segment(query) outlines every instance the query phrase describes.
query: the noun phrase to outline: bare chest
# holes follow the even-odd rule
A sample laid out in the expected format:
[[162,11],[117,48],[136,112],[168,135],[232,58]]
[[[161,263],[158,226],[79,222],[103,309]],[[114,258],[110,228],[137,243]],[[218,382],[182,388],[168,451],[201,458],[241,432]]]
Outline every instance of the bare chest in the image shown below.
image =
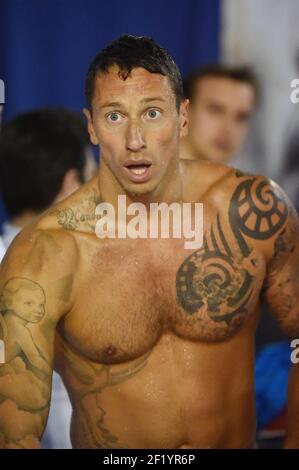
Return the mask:
[[250,317],[257,303],[264,276],[265,268],[262,256],[254,251],[247,257],[229,247],[210,239],[206,240],[202,248],[195,251],[185,249],[181,240],[154,240],[110,241],[100,250],[87,254],[77,282],[76,303],[62,325],[64,339],[81,354],[90,359],[102,363],[115,363],[124,362],[141,356],[154,347],[163,333],[170,331],[176,335],[190,341],[224,341],[238,332]]

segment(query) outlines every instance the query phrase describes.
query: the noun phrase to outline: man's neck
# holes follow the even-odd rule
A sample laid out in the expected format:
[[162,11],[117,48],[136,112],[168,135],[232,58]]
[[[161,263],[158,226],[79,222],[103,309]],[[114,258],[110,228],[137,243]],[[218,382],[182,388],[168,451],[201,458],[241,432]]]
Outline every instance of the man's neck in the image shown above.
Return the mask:
[[194,160],[205,160],[206,158],[201,154],[197,151],[194,148],[188,136],[186,137],[181,138],[180,145],[180,157],[181,159]]
[[101,160],[98,178],[98,185],[102,200],[116,206],[119,195],[127,195],[127,203],[136,202],[140,202],[146,205],[155,202],[164,202],[169,203],[183,200],[182,199],[182,173],[183,171],[181,163],[179,159],[175,159],[168,169],[167,173],[154,192],[148,193],[127,193],[123,187],[121,186],[103,160]]

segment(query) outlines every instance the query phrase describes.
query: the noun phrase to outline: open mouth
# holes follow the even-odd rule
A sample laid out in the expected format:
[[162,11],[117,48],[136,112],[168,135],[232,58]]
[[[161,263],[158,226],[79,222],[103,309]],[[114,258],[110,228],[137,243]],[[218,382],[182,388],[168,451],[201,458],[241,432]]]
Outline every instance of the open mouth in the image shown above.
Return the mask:
[[144,182],[149,180],[151,176],[151,172],[152,162],[151,162],[147,160],[141,160],[137,161],[129,160],[131,161],[126,161],[124,164],[124,168],[129,179],[134,182]]

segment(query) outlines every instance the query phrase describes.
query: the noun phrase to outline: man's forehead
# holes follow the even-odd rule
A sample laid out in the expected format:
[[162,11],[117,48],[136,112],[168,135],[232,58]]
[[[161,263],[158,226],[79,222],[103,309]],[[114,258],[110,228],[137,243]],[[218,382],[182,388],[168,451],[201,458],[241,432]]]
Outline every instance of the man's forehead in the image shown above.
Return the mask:
[[100,103],[109,100],[112,102],[117,101],[121,98],[127,95],[132,95],[138,101],[148,97],[160,97],[166,100],[170,98],[174,94],[169,81],[168,77],[158,73],[152,73],[141,67],[135,68],[126,76],[117,66],[112,66],[107,72],[98,74],[96,78],[94,92],[94,100]]
[[239,81],[228,77],[208,76],[199,80],[196,85],[196,97],[199,96],[208,95],[219,99],[227,97],[234,97],[234,99],[245,100],[251,101],[254,97],[255,92],[251,84],[246,82]]

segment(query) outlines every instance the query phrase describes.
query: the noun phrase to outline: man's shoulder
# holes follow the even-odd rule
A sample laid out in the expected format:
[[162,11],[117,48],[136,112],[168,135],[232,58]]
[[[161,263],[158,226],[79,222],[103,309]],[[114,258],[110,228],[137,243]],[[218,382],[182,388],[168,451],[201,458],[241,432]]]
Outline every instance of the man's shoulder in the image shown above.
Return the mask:
[[193,192],[192,196],[199,200],[207,200],[207,197],[211,202],[214,198],[219,199],[219,195],[226,198],[232,193],[239,180],[236,174],[239,171],[229,166],[205,160],[183,160],[184,181],[184,185],[188,193]]
[[291,202],[281,187],[269,177],[259,174],[254,174],[246,172],[234,168],[222,178],[218,179],[215,188],[212,199],[216,202],[218,211],[224,215],[228,222],[235,239],[241,249],[243,254],[249,253],[249,247],[255,247],[265,254],[267,260],[271,259],[276,249],[275,244],[279,235],[283,233],[295,216],[295,211]]
[[1,267],[2,275],[18,275],[18,273],[27,273],[28,275],[48,278],[59,273],[63,274],[72,271],[76,271],[79,255],[79,245],[77,233],[91,233],[95,215],[95,209],[98,198],[96,189],[94,185],[87,184],[67,198],[49,209],[39,216],[37,220],[27,226],[19,233],[10,246],[5,256]]
[[261,190],[270,192],[277,196],[283,197],[283,192],[277,184],[269,178],[263,175],[246,172],[230,166],[204,160],[198,161],[188,160],[184,160],[184,165],[186,178],[186,182],[194,188],[198,188],[203,195],[209,194],[212,198],[214,194],[225,196],[225,200],[229,201],[232,196],[239,192],[245,191],[247,198],[249,196],[255,200],[262,196]]
[[75,239],[69,234],[65,234],[62,230],[50,228],[43,228],[39,227],[39,221],[35,224],[31,224],[22,230],[12,242],[3,259],[1,265],[1,277],[4,278],[14,276],[22,276],[27,275],[32,277],[45,278],[51,277],[59,272],[62,273],[74,269],[77,262],[78,252]]
[[234,169],[231,167],[214,162],[206,160],[197,160],[181,159],[181,163],[183,167],[183,171],[186,178],[193,178],[200,181],[202,183],[207,182],[208,185],[212,184],[216,181],[222,179],[226,175],[232,172]]
[[[73,298],[73,286],[78,268],[78,262],[79,258],[77,248],[71,237],[62,237],[58,230],[40,229],[36,223],[29,226],[22,230],[12,243],[6,253],[0,267],[0,296],[7,285],[17,288],[21,286],[30,290],[37,289],[47,297],[47,301],[49,318],[60,318],[60,316],[69,311]],[[71,292],[66,301],[61,300],[66,298],[65,292]]]
[[53,230],[57,231],[57,234],[62,236],[67,233],[75,235],[76,232],[93,233],[95,228],[96,217],[95,210],[100,201],[100,196],[95,180],[81,187],[81,188],[67,198],[53,206],[40,217],[37,224],[37,228],[43,230]]

